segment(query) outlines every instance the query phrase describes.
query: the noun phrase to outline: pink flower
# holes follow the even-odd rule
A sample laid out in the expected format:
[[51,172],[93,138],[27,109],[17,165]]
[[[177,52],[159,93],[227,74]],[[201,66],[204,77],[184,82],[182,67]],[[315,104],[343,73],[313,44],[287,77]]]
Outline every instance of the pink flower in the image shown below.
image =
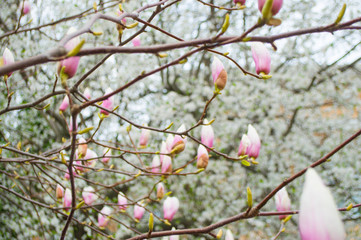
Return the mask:
[[161,171],[161,173],[172,173],[172,160],[170,156],[166,155],[164,155],[163,160]]
[[56,192],[56,198],[60,199],[63,198],[64,194],[64,190],[63,187],[58,184],[57,183]]
[[79,156],[81,155],[80,159],[81,157],[82,159],[85,155],[86,156],[87,151],[87,147],[86,140],[84,138],[80,138],[79,140],[78,151],[79,152],[77,152]]
[[[171,151],[168,151],[167,145],[165,141],[162,141],[160,153],[168,153]],[[160,163],[162,164],[164,156],[163,154],[160,154]]]
[[122,210],[126,210],[127,206],[127,197],[126,199],[124,193],[120,192],[119,191],[118,197],[118,201],[119,209]]
[[93,159],[91,160],[87,161],[86,160],[85,165],[91,168],[93,168],[96,164],[98,156],[97,155],[93,150],[87,149],[87,153],[84,158],[84,159],[88,160],[86,159]]
[[213,81],[217,89],[222,90],[226,86],[227,80],[227,74],[221,61],[216,57],[215,56],[211,66],[212,74]]
[[[272,9],[271,8],[272,15],[276,15],[280,10],[282,6],[283,2],[283,0],[273,0]],[[267,0],[258,0],[258,7],[260,12],[262,12],[263,7],[266,1]]]
[[240,3],[242,5],[244,5],[246,1],[247,0],[233,0],[233,1],[235,4]]
[[233,234],[232,234],[231,230],[227,229],[225,237],[225,240],[234,240]]
[[[181,152],[185,149],[186,139],[186,137],[183,138],[181,135],[175,135],[173,141],[172,145],[171,146],[171,153],[177,154]],[[179,132],[180,133],[185,131],[186,129],[185,125],[183,124],[178,128],[177,132]]]
[[78,126],[77,122],[74,130],[73,128],[73,124],[71,116],[69,119],[69,124],[68,127],[70,136],[72,132],[72,131],[76,131],[78,127]]
[[263,43],[259,42],[256,42],[252,43],[251,47],[253,58],[255,62],[256,70],[257,74],[265,74],[265,75],[269,74],[271,66],[271,58],[269,53],[267,49]]
[[156,154],[153,158],[152,165],[152,170],[150,170],[154,173],[159,173],[160,169],[160,165],[161,165],[159,156],[157,155]]
[[326,187],[317,173],[313,168],[309,168],[306,173],[303,191],[300,200],[299,223],[299,229],[302,240],[342,240],[346,239],[346,234],[336,205],[331,194],[330,190]]
[[110,207],[106,206],[105,205],[101,211],[102,212],[98,214],[98,226],[104,228],[108,223],[110,219],[109,216],[112,212],[112,209]]
[[86,88],[84,91],[83,95],[89,100],[91,99],[91,92],[89,88]]
[[109,163],[110,159],[110,158],[106,156],[111,156],[111,150],[109,149],[104,149],[103,156],[104,154],[103,160],[102,158],[102,162],[106,164]]
[[[64,177],[66,180],[69,180],[70,178],[69,170],[67,169],[65,174]],[[74,178],[77,174],[76,175],[76,171],[73,170],[72,173],[73,171],[73,173]]]
[[138,204],[140,205],[134,205],[134,218],[138,220],[138,221],[143,217],[145,210],[142,204]]
[[141,37],[137,36],[136,37],[132,39],[132,43],[134,47],[139,47],[141,44],[140,38]]
[[148,143],[150,136],[150,130],[146,129],[142,129],[140,138],[139,143],[141,147],[146,147]]
[[[210,148],[214,147],[213,146],[214,140],[214,133],[213,129],[211,125],[203,125],[201,129],[201,141],[202,143]],[[207,119],[204,119],[204,124],[208,124],[209,123]]]
[[[14,57],[11,51],[7,48],[5,48],[2,58],[0,60],[0,66],[4,65],[8,65],[9,64],[14,63]],[[7,73],[8,78],[9,77],[11,76],[13,72],[9,72],[11,73]]]
[[208,151],[207,150],[203,145],[199,145],[197,157],[197,168],[203,168],[205,169],[207,167],[209,159]]
[[251,157],[255,159],[258,157],[260,150],[261,144],[260,139],[255,129],[252,125],[249,124],[248,127],[248,131],[247,135],[243,135],[240,144],[238,152],[238,156],[244,155],[248,155],[248,157]]
[[65,191],[63,202],[63,206],[67,212],[69,209],[72,205],[72,195],[70,189],[67,188]]
[[[109,110],[113,110],[114,106],[114,103],[113,96],[112,96],[108,98],[103,101],[102,106],[103,107]],[[101,109],[100,113],[101,113],[105,115],[109,115],[109,112],[105,110]],[[109,93],[113,92],[113,90],[109,88],[106,91],[105,95],[109,94]]]
[[158,199],[162,199],[164,197],[165,189],[163,183],[158,183],[157,186],[157,197]]
[[66,95],[63,100],[59,108],[59,111],[63,112],[68,108],[69,104],[69,99],[67,95]]
[[165,153],[170,153],[172,149],[172,145],[174,140],[174,136],[171,134],[169,134],[167,138],[165,144],[166,142],[166,147],[165,151],[166,149]]
[[[277,211],[289,211],[291,208],[291,202],[285,187],[284,187],[276,193],[275,198],[276,205]],[[286,215],[280,215],[279,218],[282,219],[286,218],[288,216]]]
[[[72,78],[76,73],[78,66],[80,58],[81,57],[75,56],[62,60],[58,65],[58,74],[60,74],[62,68],[65,67],[64,72],[65,75],[66,73],[67,78]],[[80,42],[80,38],[79,37],[75,37],[67,42],[64,47],[65,47],[66,50],[69,51],[73,50]],[[68,30],[67,34],[70,34],[76,31],[76,29],[72,27]]]
[[89,187],[85,187],[82,193],[82,195],[84,202],[88,205],[92,205],[92,203],[98,199],[98,197],[95,193],[94,187],[93,189],[91,186],[87,186]]
[[22,10],[22,15],[25,15],[29,13],[31,8],[30,3],[27,1],[25,1],[21,0],[21,2],[19,8],[21,12]]
[[177,197],[167,197],[167,198],[164,202],[163,207],[164,219],[168,220],[169,221],[173,221],[171,220],[175,217],[174,216],[178,210],[179,206],[179,201]]

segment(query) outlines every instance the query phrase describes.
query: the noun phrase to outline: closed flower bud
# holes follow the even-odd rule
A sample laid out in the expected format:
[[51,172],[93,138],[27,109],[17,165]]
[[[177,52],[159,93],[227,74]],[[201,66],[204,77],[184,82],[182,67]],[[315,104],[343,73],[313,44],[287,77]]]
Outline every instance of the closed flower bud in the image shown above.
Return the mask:
[[[108,98],[103,101],[102,106],[103,107],[109,110],[113,110],[114,106],[114,103],[113,96],[112,96]],[[101,109],[100,113],[101,113],[105,115],[109,115],[109,112],[105,110]],[[109,88],[106,91],[105,95],[109,94],[109,93],[113,92],[113,90]]]
[[95,193],[94,187],[93,189],[91,186],[87,186],[89,187],[85,187],[82,193],[82,195],[84,202],[88,205],[92,205],[92,203],[98,199],[98,197]]
[[[162,141],[160,153],[168,153],[171,151],[169,149],[168,151],[167,143],[163,141]],[[164,156],[165,155],[161,154],[160,157],[160,163],[162,164]]]
[[142,129],[140,138],[139,143],[140,146],[142,147],[146,147],[148,143],[150,136],[150,130],[146,129]]
[[[9,64],[14,63],[14,57],[11,51],[7,48],[4,49],[6,50],[4,50],[2,58],[0,60],[0,67],[4,65],[8,65]],[[12,74],[12,72],[6,74],[9,78]]]
[[157,186],[157,197],[158,199],[162,199],[164,196],[165,189],[163,183],[158,183]]
[[[214,147],[213,146],[214,140],[214,133],[213,129],[211,125],[203,125],[201,129],[201,141],[202,143],[210,148]],[[204,124],[208,124],[208,120],[206,119],[204,119]]]
[[22,15],[25,15],[29,13],[31,9],[31,7],[29,1],[25,1],[21,0],[21,1],[19,8],[21,12],[22,10]]
[[136,37],[132,39],[132,43],[134,47],[139,47],[141,44],[140,38],[141,37],[137,36]]
[[76,125],[74,129],[73,128],[73,124],[71,116],[69,119],[69,124],[68,127],[70,136],[72,132],[72,131],[76,131],[78,127],[78,126],[77,122]]
[[145,212],[145,210],[142,204],[139,204],[142,206],[136,205],[134,205],[134,218],[138,220],[139,221],[143,216]]
[[58,184],[57,183],[56,192],[56,198],[60,199],[63,198],[64,194],[64,190],[63,187]]
[[[64,177],[67,181],[68,180],[70,179],[70,175],[68,169],[67,169],[65,174]],[[76,175],[76,171],[73,170],[72,173],[73,171],[73,173],[74,178],[77,174]]]
[[[65,67],[64,72],[66,75],[68,79],[73,77],[76,73],[78,66],[80,58],[81,57],[75,56],[74,57],[70,57],[59,62],[58,67],[58,73],[59,75],[63,67]],[[70,51],[74,49],[80,42],[80,38],[79,37],[75,37],[67,42],[65,45],[65,49],[68,51]],[[76,29],[72,27],[68,30],[67,34],[70,34],[76,31]]]
[[238,156],[244,155],[248,155],[248,157],[256,159],[258,157],[260,150],[261,144],[260,139],[255,129],[252,125],[248,125],[248,131],[247,135],[243,135],[242,138],[239,148],[238,152]]
[[119,209],[122,210],[126,210],[127,206],[127,197],[126,199],[124,193],[120,192],[119,191],[118,197],[118,201]]
[[110,149],[108,150],[109,149],[104,149],[103,155],[105,156],[102,158],[102,162],[106,164],[108,164],[110,160],[111,159],[107,156],[111,156],[111,154],[112,154]]
[[240,3],[238,4],[244,5],[246,1],[247,0],[234,0],[233,1],[235,4]]
[[72,205],[72,195],[70,189],[67,188],[65,191],[63,202],[63,206],[67,212],[69,209]]
[[69,104],[69,99],[67,95],[66,95],[63,100],[59,108],[59,111],[63,112],[68,108]]
[[[277,211],[289,211],[291,208],[291,202],[285,187],[284,187],[276,193],[275,198],[276,205]],[[282,219],[286,218],[288,216],[286,215],[280,215],[279,218]]]
[[91,92],[89,88],[86,88],[84,91],[83,95],[89,100],[91,99]]
[[253,42],[251,46],[252,53],[256,68],[257,75],[258,74],[265,75],[269,74],[271,66],[271,58],[269,53],[267,49],[263,43],[259,42]]
[[171,157],[167,156],[169,155],[164,155],[161,169],[161,173],[172,173],[172,161]]
[[152,169],[150,170],[154,173],[159,173],[160,171],[160,165],[161,167],[160,159],[158,155],[155,155],[153,158],[152,165]]
[[98,225],[99,227],[103,227],[104,229],[108,223],[110,219],[109,216],[112,212],[112,209],[110,207],[106,206],[104,206],[101,211],[102,212],[98,214]]
[[[181,152],[185,149],[186,142],[186,138],[184,136],[184,138],[180,135],[175,135],[173,141],[171,149],[171,153],[177,154]],[[186,129],[185,125],[183,123],[176,132],[184,132]]]
[[198,169],[203,168],[205,169],[207,167],[209,159],[208,151],[207,150],[203,145],[199,145],[197,157],[197,167]]
[[174,217],[179,208],[179,201],[177,197],[166,197],[168,198],[164,201],[163,206],[164,219],[169,220],[167,221],[172,221],[172,220]]
[[299,222],[299,227],[300,235],[302,240],[342,240],[346,239],[346,234],[336,205],[331,194],[330,190],[326,187],[317,173],[313,168],[309,168],[306,173],[304,186],[300,201]]
[[225,237],[225,240],[234,240],[233,234],[232,234],[231,230],[227,229]]
[[238,156],[248,155],[247,154],[247,150],[250,145],[251,144],[249,139],[247,135],[243,134],[240,144],[238,152]]
[[[84,159],[88,160],[86,159],[92,159],[90,160],[85,162],[85,165],[91,168],[93,168],[96,164],[98,156],[97,155],[93,150],[87,149],[87,152],[84,158]],[[89,169],[85,170],[88,171],[89,171]]]
[[172,145],[174,140],[174,136],[170,134],[169,134],[166,140],[166,153],[170,153],[172,149]]
[[216,89],[221,90],[222,90],[225,88],[227,81],[227,72],[226,72],[222,63],[217,57],[214,57],[214,59],[211,66],[213,82],[214,82]]
[[87,147],[86,140],[84,138],[80,138],[79,140],[78,151],[78,155],[81,155],[81,158],[85,157],[87,152]]
[[[283,2],[283,0],[273,0],[273,2],[271,12],[273,16],[277,14],[280,10],[282,6]],[[258,0],[258,8],[261,13],[262,13],[262,10],[264,5],[266,1],[267,0]]]

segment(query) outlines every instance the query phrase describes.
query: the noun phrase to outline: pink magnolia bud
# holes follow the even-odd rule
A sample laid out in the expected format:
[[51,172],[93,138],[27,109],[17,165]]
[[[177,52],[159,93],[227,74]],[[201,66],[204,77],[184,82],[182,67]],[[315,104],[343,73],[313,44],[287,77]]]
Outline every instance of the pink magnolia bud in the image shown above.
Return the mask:
[[157,186],[157,197],[158,199],[162,199],[164,197],[165,189],[163,183],[158,183]]
[[[167,146],[166,142],[162,141],[160,153],[168,153],[170,152],[167,147]],[[162,164],[164,156],[165,155],[161,154],[160,157],[160,163]]]
[[150,130],[146,129],[142,129],[140,138],[139,143],[140,146],[142,147],[146,147],[148,143],[150,136],[151,132],[150,134]]
[[152,166],[152,170],[150,170],[154,173],[159,173],[160,171],[160,165],[161,167],[160,159],[158,155],[156,155],[153,157]]
[[251,47],[253,58],[255,62],[256,70],[257,74],[265,74],[265,75],[269,74],[271,66],[271,58],[269,53],[267,49],[263,43],[259,42],[256,42],[252,43]]
[[178,210],[179,206],[179,201],[177,197],[167,197],[167,198],[164,202],[163,207],[164,219],[168,220],[169,221],[173,221],[171,220],[175,217],[174,216]]
[[86,140],[84,138],[80,138],[79,140],[78,151],[78,155],[81,159],[82,158],[85,156],[86,156],[87,151],[87,147]]
[[[213,129],[211,125],[203,125],[201,129],[201,141],[202,143],[210,148],[214,147],[213,146],[214,140],[214,134]],[[207,119],[204,119],[204,124],[208,124],[209,123]]]
[[247,150],[250,145],[251,145],[251,143],[247,135],[243,134],[239,147],[238,154],[238,156],[244,155],[248,155],[248,154]]
[[[7,48],[5,48],[2,58],[0,60],[0,66],[6,65],[9,64],[14,63],[14,57],[11,51]],[[9,78],[12,74],[12,72],[8,73],[7,74]]]
[[165,153],[170,153],[172,149],[172,145],[174,140],[174,136],[171,134],[169,134],[166,140],[166,149]]
[[225,237],[225,240],[234,240],[233,234],[232,234],[231,230],[227,229]]
[[60,199],[63,198],[64,194],[64,190],[63,187],[58,184],[57,183],[56,192],[56,198]]
[[[76,73],[78,66],[80,58],[81,57],[75,56],[63,60],[59,62],[58,67],[58,74],[60,74],[62,68],[65,67],[64,72],[64,74],[66,74],[68,78],[72,78]],[[79,37],[75,37],[67,42],[64,47],[65,47],[66,50],[69,51],[73,50],[80,42],[80,38]],[[72,27],[68,30],[67,34],[70,34],[76,31],[76,29]]]
[[59,108],[59,111],[63,112],[68,108],[69,104],[69,99],[67,95],[66,95],[63,100]]
[[96,164],[98,156],[97,155],[93,150],[87,149],[87,152],[84,158],[85,159],[92,159],[90,160],[85,162],[85,165],[91,168],[93,168]]
[[110,155],[112,154],[110,149],[104,149],[103,155],[105,156],[102,158],[102,162],[106,164],[109,163],[110,159],[108,156],[112,156]]
[[257,132],[255,128],[250,124],[249,123],[248,128],[247,136],[250,141],[251,144],[250,145],[247,149],[247,155],[255,159],[259,156],[259,154],[261,146],[261,142]]
[[[65,174],[64,177],[67,181],[68,180],[70,179],[70,175],[68,169],[67,169]],[[77,176],[76,171],[73,170],[73,175],[75,178],[76,174]]]
[[136,205],[134,205],[134,218],[138,220],[138,221],[143,217],[145,210],[142,204],[139,204],[142,206]]
[[213,81],[217,89],[222,90],[226,86],[227,80],[227,72],[226,72],[222,63],[217,57],[214,57],[214,59],[211,66],[212,74]]
[[[276,205],[277,211],[289,211],[291,208],[291,202],[285,187],[284,187],[276,193],[275,198]],[[279,218],[282,219],[286,218],[288,216],[286,215],[280,215]]]
[[346,239],[346,234],[336,205],[331,194],[330,190],[326,187],[317,173],[313,168],[309,168],[306,173],[303,191],[300,200],[299,223],[299,229],[302,240],[342,240]]
[[83,95],[89,100],[91,99],[91,92],[89,88],[86,88],[84,91]]
[[106,206],[104,206],[101,211],[102,212],[98,214],[98,226],[104,228],[108,223],[110,219],[109,216],[111,215],[112,211],[112,209],[110,207]]
[[172,160],[170,156],[166,155],[164,155],[163,160],[161,171],[161,173],[172,173]]
[[136,37],[132,39],[132,43],[134,47],[139,47],[141,44],[140,38],[141,37],[137,36]]
[[22,10],[22,15],[25,15],[29,13],[31,9],[30,3],[27,1],[25,1],[21,0],[21,2],[19,8],[21,12]]
[[67,188],[66,188],[63,201],[63,207],[64,207],[67,212],[72,205],[72,197],[71,190]]
[[70,136],[72,131],[76,131],[78,127],[78,126],[77,122],[74,130],[73,128],[73,124],[71,116],[69,119],[69,124],[68,127]]
[[[74,165],[76,170],[80,172],[85,172],[86,170],[82,167],[83,165],[81,161],[75,161],[75,164],[77,165]],[[77,155],[77,152],[76,153]]]
[[[276,15],[280,10],[282,6],[283,2],[283,0],[273,0],[272,9],[271,8],[272,15]],[[267,0],[258,0],[258,8],[261,13],[263,8],[263,7],[266,1]]]
[[198,169],[203,168],[205,169],[207,167],[209,159],[208,151],[207,150],[203,145],[199,145],[197,157],[197,167]]
[[[175,135],[173,141],[172,145],[171,150],[172,153],[177,154],[181,152],[185,149],[186,141],[186,137],[183,138],[181,135]],[[182,124],[177,131],[178,132],[180,133],[185,131],[186,129],[185,125],[183,124]]]
[[[102,106],[103,107],[109,110],[113,110],[114,106],[114,103],[113,96],[112,96],[108,98],[103,101]],[[105,110],[101,109],[100,113],[101,113],[105,115],[109,115],[109,112]],[[109,88],[106,91],[105,95],[109,94],[109,93],[113,92],[113,90]]]
[[91,186],[87,186],[89,187],[85,187],[82,193],[82,195],[84,202],[88,205],[92,205],[92,203],[98,199],[98,197],[95,193],[94,187],[93,189]]
[[124,193],[120,192],[119,191],[118,197],[118,201],[119,209],[122,210],[126,210],[127,206],[127,197],[126,199]]
[[246,1],[247,0],[233,0],[233,1],[235,4],[240,3],[242,5],[244,5]]

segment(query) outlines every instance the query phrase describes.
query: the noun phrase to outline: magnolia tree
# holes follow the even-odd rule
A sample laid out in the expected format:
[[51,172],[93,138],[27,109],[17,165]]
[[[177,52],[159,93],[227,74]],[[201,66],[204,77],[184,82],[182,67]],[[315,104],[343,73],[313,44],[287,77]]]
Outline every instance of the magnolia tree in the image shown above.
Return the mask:
[[0,236],[5,239],[144,239],[153,238],[176,239],[299,239],[308,240],[345,239],[360,236],[361,201],[360,126],[360,46],[361,14],[358,1],[340,1],[216,0],[80,1],[34,1],[14,0],[1,3],[0,18],[0,73],[2,77],[0,111],[1,124],[0,135],[0,200]]

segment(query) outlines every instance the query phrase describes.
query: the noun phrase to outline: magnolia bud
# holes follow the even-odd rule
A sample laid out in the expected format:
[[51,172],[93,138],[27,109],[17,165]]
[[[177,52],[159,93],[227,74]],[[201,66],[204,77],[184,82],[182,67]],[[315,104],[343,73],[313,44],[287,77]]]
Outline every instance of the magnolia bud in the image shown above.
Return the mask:
[[169,134],[167,138],[165,144],[166,142],[166,151],[164,152],[169,153],[170,153],[172,149],[172,145],[174,140],[174,136],[171,134]]
[[[109,110],[113,110],[114,106],[114,103],[113,96],[112,96],[108,98],[103,101],[102,106],[103,107]],[[101,109],[100,113],[101,113],[105,115],[109,115],[109,112],[105,110]],[[113,92],[113,90],[109,88],[106,91],[105,95],[109,94],[109,93]]]
[[109,163],[110,159],[108,156],[112,156],[110,155],[112,154],[110,149],[104,149],[103,153],[104,157],[102,158],[102,162],[106,164]]
[[[273,0],[272,9],[271,7],[271,12],[273,16],[277,14],[280,10],[282,6],[283,2],[283,0]],[[262,13],[262,10],[266,1],[267,0],[258,0],[258,8],[261,13]]]
[[269,74],[271,66],[271,58],[269,53],[267,49],[263,43],[259,42],[255,42],[253,43],[252,43],[251,47],[253,58],[255,62],[256,70],[257,74],[265,75]]
[[101,211],[102,212],[98,214],[98,223],[99,227],[105,227],[108,223],[110,219],[109,216],[112,212],[112,209],[110,207],[106,206],[105,205]]
[[89,187],[85,187],[82,193],[82,195],[84,202],[88,205],[92,205],[92,203],[98,199],[98,197],[95,193],[94,187],[93,189],[91,186],[87,186]]
[[214,82],[216,89],[221,90],[223,90],[226,85],[227,81],[227,72],[226,72],[222,63],[217,57],[214,57],[214,59],[211,66],[213,82]]
[[[80,58],[81,57],[73,56],[75,57],[70,57],[59,62],[58,67],[58,73],[59,75],[63,67],[65,67],[64,71],[63,71],[66,76],[68,79],[73,77],[76,73],[78,66]],[[80,42],[80,38],[79,37],[75,37],[67,42],[65,45],[65,49],[68,51],[74,50],[73,49],[77,46],[78,46]],[[76,29],[72,27],[68,30],[67,34],[70,34],[76,31]]]
[[132,43],[134,47],[139,47],[141,45],[140,38],[141,37],[137,36],[136,37],[132,39]]
[[148,143],[150,136],[150,130],[146,129],[142,129],[141,136],[140,135],[139,145],[142,147],[146,147]]
[[256,130],[250,123],[248,126],[248,129],[247,136],[250,141],[250,145],[247,149],[247,154],[249,157],[253,157],[255,160],[259,155],[261,144],[260,139]]
[[59,108],[60,109],[58,110],[63,112],[68,108],[69,104],[69,99],[67,95],[66,95],[63,100]]
[[[202,143],[210,148],[214,147],[213,146],[214,140],[214,133],[213,129],[211,125],[203,125],[201,129],[201,141]],[[204,124],[208,124],[209,123],[207,119],[204,119]]]
[[[93,168],[96,164],[98,156],[97,155],[93,150],[87,149],[87,152],[84,158],[85,160],[90,159],[92,159],[87,161],[86,160],[85,165],[91,168]],[[89,169],[85,170],[88,171],[89,171]]]
[[160,163],[162,164],[165,152],[166,153],[170,153],[170,150],[168,150],[167,143],[163,141],[162,141],[160,153],[162,153],[160,156]]
[[158,199],[162,199],[164,196],[165,189],[163,183],[158,183],[157,186],[157,197]]
[[247,135],[243,134],[242,139],[240,143],[238,152],[238,156],[247,155],[248,152],[247,151],[248,147],[252,144],[251,143]]
[[175,217],[174,216],[178,210],[179,206],[179,201],[177,197],[167,197],[167,198],[164,202],[163,207],[164,219],[168,220],[169,221],[173,221],[171,220]]
[[83,95],[89,100],[91,99],[91,92],[89,88],[86,88],[84,91]]
[[242,5],[244,5],[246,1],[247,0],[233,0],[233,1],[235,4],[240,3]]
[[26,15],[30,12],[31,8],[29,1],[25,1],[21,0],[21,2],[19,8],[22,14],[22,15]]
[[[171,153],[177,154],[181,152],[185,149],[186,139],[179,135],[175,135],[173,141],[171,149]],[[185,125],[183,123],[176,132],[184,132],[186,129]]]
[[225,240],[234,240],[233,234],[232,234],[231,230],[227,229],[225,237]]
[[161,166],[160,160],[158,155],[156,155],[153,157],[152,166],[152,170],[150,170],[154,173],[159,173],[160,171],[160,164]]
[[145,212],[145,210],[142,204],[138,204],[140,205],[134,205],[134,218],[138,220],[139,221],[143,216]]
[[[4,49],[6,50],[4,50],[2,58],[0,60],[0,67],[4,65],[8,65],[9,64],[14,63],[14,57],[11,51],[7,48]],[[12,72],[6,74],[9,78],[12,74]]]
[[63,198],[64,194],[64,190],[63,187],[58,184],[57,183],[56,192],[56,198],[60,199]]
[[86,156],[87,151],[87,147],[86,140],[84,138],[80,138],[79,141],[78,150],[78,154],[82,156],[80,157],[83,158]]
[[[285,187],[284,187],[276,193],[275,198],[277,211],[289,211],[291,208],[291,202]],[[288,216],[286,215],[280,215],[279,218],[282,219],[286,218]]]
[[70,189],[66,188],[63,201],[63,207],[64,207],[67,212],[72,205],[72,195]]
[[171,157],[167,156],[169,155],[164,155],[163,160],[161,171],[161,173],[172,173],[172,161]]
[[346,239],[346,234],[336,205],[331,194],[330,190],[326,187],[317,173],[313,168],[309,168],[306,173],[304,186],[300,201],[299,222],[299,229],[302,240],[322,240],[326,239],[335,240],[342,240]]
[[208,151],[207,150],[203,145],[199,145],[197,157],[197,167],[198,169],[203,168],[205,169],[207,167],[209,159]]
[[119,209],[122,210],[126,210],[127,206],[127,197],[126,199],[124,193],[120,192],[119,191],[118,197],[118,201]]

